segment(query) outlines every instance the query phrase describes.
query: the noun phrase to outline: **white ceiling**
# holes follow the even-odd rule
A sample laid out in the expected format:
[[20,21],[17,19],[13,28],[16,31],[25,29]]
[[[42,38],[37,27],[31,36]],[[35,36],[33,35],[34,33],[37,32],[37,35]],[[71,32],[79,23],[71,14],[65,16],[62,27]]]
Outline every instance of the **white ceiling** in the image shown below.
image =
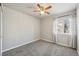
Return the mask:
[[3,5],[6,6],[10,8],[17,9],[15,10],[21,11],[30,15],[34,16],[38,18],[41,18],[46,17],[52,15],[66,12],[76,9],[77,5],[77,3],[52,3],[48,4],[50,3],[40,4],[45,6],[48,5],[52,5],[52,8],[49,10],[50,14],[48,16],[47,14],[41,15],[39,13],[35,12],[33,12],[36,8],[36,4],[34,3],[7,3]]

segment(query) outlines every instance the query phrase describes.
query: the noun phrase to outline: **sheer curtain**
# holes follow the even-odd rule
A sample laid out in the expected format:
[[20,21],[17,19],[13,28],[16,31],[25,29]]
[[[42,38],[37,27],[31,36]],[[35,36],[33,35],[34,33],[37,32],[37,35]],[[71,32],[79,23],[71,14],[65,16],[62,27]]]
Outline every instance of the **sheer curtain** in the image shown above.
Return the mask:
[[56,18],[53,23],[53,38],[55,43],[65,46],[70,47],[76,48],[76,15],[74,14],[70,15],[68,15]]

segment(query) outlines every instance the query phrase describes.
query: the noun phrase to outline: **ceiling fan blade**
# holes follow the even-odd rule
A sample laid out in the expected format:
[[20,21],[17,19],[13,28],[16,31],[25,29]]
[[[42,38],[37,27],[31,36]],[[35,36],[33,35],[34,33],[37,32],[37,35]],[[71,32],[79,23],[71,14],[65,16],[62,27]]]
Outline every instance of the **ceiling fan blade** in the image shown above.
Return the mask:
[[32,12],[41,12],[39,10],[35,10]]
[[49,12],[45,11],[46,14],[51,14]]
[[47,10],[53,7],[51,6],[49,6],[44,9]]
[[36,5],[40,8],[41,7],[40,4],[38,4]]

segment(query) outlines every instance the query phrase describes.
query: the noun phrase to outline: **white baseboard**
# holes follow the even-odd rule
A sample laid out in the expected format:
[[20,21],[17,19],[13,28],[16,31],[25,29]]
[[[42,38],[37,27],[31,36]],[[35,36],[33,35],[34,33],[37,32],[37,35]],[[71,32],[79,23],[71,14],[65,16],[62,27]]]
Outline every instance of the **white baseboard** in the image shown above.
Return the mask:
[[[61,46],[70,47],[70,46],[63,45],[58,43],[55,43],[52,39],[52,41],[47,39],[41,38],[39,39],[52,43],[54,43]],[[71,48],[72,48],[72,47],[71,46]],[[78,53],[79,55],[79,52]]]
[[54,43],[53,40],[51,41],[47,39],[41,38],[39,39],[49,42]]
[[28,44],[39,40],[40,39],[37,39],[33,40],[29,42],[18,45],[4,50],[2,50],[2,53],[15,48]]

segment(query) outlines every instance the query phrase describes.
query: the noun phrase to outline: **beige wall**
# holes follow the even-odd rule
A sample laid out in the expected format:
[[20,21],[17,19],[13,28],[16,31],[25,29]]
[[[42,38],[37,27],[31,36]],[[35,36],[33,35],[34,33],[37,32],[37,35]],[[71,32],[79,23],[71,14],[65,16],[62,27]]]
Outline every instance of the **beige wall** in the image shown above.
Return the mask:
[[18,11],[5,7],[3,9],[3,34],[2,49],[4,51],[6,51],[13,48],[23,45],[29,43],[33,41],[39,40],[40,32],[40,20],[28,15]]
[[41,39],[51,42],[53,42],[52,32],[53,30],[53,17],[46,17],[48,18],[41,19],[41,26],[40,24],[41,28]]

